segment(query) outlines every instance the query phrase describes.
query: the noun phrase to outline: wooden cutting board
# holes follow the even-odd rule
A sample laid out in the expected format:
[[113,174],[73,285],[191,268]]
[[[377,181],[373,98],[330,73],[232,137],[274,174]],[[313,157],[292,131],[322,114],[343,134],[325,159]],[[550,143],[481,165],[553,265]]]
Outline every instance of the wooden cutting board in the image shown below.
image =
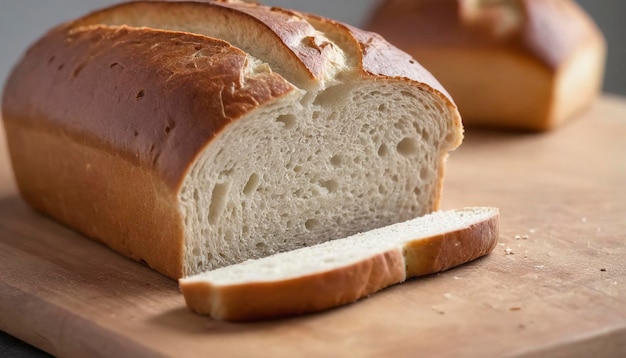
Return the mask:
[[31,211],[16,195],[3,142],[0,157],[0,329],[57,356],[221,356],[234,357],[265,356],[281,357],[322,356],[474,356],[626,356],[626,100],[606,96],[588,114],[556,131],[545,134],[498,133],[469,130],[464,145],[450,158],[444,196],[444,208],[489,204],[501,208],[501,236],[498,248],[488,257],[444,273],[410,281],[385,290],[355,304],[321,313],[283,320],[245,324],[223,323],[192,314],[186,308],[176,283]]

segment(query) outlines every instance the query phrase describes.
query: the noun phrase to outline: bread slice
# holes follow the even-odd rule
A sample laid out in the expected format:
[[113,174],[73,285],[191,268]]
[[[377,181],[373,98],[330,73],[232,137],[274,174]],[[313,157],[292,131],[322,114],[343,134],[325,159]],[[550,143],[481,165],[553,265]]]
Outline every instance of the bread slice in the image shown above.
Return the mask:
[[54,28],[33,45],[13,71],[4,90],[2,110],[13,167],[21,194],[35,209],[171,277],[178,278],[211,269],[327,241],[426,214],[439,207],[446,155],[460,144],[462,137],[461,119],[451,98],[433,77],[411,58],[376,35],[321,17],[235,1],[172,2],[164,1],[137,2],[116,5]]
[[273,318],[318,311],[356,301],[388,286],[405,281],[407,278],[439,272],[475,259],[491,252],[497,243],[499,230],[499,213],[496,208],[484,207],[475,207],[434,213],[411,220],[317,245],[217,269],[179,280],[187,305],[192,311],[218,319],[238,321]]
[[606,56],[605,40],[591,18],[573,0],[520,0],[498,1],[470,0],[385,0],[372,16],[366,28],[380,33],[392,43],[411,54],[440,80],[456,101],[466,125],[537,131],[544,131],[557,127],[590,106],[601,90]]

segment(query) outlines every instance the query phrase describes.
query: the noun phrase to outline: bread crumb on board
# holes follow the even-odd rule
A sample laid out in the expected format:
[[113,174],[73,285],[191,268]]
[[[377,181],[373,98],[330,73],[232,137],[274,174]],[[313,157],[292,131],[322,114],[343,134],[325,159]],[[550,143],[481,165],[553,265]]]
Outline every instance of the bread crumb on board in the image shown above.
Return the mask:
[[511,248],[507,248],[503,251],[505,251],[505,255],[513,255],[514,253],[512,249]]
[[431,309],[437,313],[441,315],[444,315],[445,313],[445,311],[440,308],[436,306],[432,306]]

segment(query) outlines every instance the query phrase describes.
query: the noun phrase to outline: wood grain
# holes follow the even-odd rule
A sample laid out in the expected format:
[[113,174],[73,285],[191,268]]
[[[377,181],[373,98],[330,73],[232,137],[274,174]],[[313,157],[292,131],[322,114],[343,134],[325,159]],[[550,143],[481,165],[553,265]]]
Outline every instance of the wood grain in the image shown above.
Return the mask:
[[242,357],[263,355],[279,357],[310,356],[428,356],[552,356],[557,357],[626,356],[626,157],[626,100],[606,96],[588,113],[560,130],[544,134],[517,134],[468,130],[465,144],[450,158],[444,196],[444,208],[489,204],[501,208],[501,238],[498,248],[488,257],[441,274],[408,281],[353,304],[321,313],[283,320],[245,324],[220,323],[188,312],[175,282],[31,211],[16,195],[3,142],[0,148],[0,329],[57,356],[215,356]]

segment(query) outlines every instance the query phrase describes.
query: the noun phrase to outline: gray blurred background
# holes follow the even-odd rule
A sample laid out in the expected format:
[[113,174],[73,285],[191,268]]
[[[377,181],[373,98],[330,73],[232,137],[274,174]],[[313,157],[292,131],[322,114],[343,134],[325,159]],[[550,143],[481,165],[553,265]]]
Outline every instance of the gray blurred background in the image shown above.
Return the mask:
[[[8,73],[30,43],[51,27],[59,23],[73,18],[95,9],[119,2],[119,0],[0,0],[0,83],[4,84]],[[609,50],[604,91],[626,95],[626,31],[626,22],[623,17],[626,13],[626,0],[579,0],[578,2],[590,13],[604,33],[609,43]],[[337,19],[358,26],[362,24],[378,0],[260,0],[264,4],[286,7],[319,14]]]

